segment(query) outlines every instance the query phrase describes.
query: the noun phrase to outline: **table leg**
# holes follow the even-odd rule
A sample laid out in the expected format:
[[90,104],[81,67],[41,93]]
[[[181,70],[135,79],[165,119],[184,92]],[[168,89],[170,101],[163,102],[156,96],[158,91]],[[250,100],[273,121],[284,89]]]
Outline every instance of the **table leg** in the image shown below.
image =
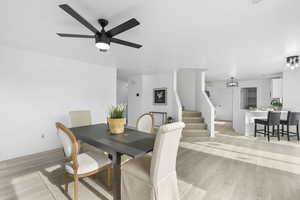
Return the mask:
[[113,179],[112,182],[112,186],[113,200],[121,200],[121,154],[119,153],[116,153],[112,154],[112,159],[113,171],[112,175]]

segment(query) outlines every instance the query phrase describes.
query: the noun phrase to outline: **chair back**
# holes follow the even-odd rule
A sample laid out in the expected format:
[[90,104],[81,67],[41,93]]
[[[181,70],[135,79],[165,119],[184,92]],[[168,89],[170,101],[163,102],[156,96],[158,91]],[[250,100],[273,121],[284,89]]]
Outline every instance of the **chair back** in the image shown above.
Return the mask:
[[71,124],[72,127],[76,127],[85,126],[91,125],[92,122],[91,117],[91,112],[87,110],[83,110],[79,111],[70,111],[69,113]]
[[297,125],[299,124],[300,116],[300,112],[288,112],[288,115],[287,120],[289,125]]
[[149,113],[146,113],[142,115],[138,118],[136,125],[136,129],[140,131],[150,133],[154,133],[154,119],[153,115]]
[[151,164],[151,169],[150,173],[152,184],[158,184],[160,180],[164,179],[166,177],[172,173],[176,171],[176,162],[178,149],[182,131],[185,125],[182,121],[173,123],[161,126],[156,136],[152,157]]
[[78,167],[77,157],[78,151],[78,146],[76,137],[73,135],[72,131],[59,122],[58,123],[57,121],[56,126],[58,133],[57,133],[63,146],[63,148],[65,156],[65,161],[73,161],[73,168],[75,169],[74,165]]
[[268,117],[267,121],[268,119],[268,124],[271,125],[280,125],[280,120],[281,112],[277,112],[269,111],[268,113]]

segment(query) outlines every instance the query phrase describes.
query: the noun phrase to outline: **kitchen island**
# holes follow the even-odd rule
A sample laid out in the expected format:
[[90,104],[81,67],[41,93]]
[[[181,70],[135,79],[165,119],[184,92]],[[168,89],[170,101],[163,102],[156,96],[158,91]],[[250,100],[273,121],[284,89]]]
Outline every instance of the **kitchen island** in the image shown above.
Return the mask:
[[[248,136],[253,136],[254,134],[254,120],[257,119],[267,119],[268,111],[266,110],[253,110],[241,109],[239,114],[239,119],[236,120],[235,128],[237,132],[238,132],[243,135]],[[281,117],[281,119],[286,119],[287,113],[287,111],[280,111],[282,112]]]

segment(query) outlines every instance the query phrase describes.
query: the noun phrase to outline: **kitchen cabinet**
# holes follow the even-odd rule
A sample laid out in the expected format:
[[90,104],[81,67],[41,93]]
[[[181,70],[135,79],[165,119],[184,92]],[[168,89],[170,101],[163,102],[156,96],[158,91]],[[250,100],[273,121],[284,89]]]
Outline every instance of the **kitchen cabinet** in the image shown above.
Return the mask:
[[283,82],[282,79],[272,79],[272,98],[278,98],[282,99],[283,94],[282,89],[283,91],[282,82]]

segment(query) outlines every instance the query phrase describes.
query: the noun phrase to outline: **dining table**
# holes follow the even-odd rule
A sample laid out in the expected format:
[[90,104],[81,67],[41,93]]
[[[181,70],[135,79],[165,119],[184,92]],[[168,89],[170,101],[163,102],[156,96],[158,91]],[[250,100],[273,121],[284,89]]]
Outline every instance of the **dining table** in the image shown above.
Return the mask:
[[79,127],[71,128],[71,130],[78,140],[93,146],[100,149],[105,152],[109,154],[112,161],[112,194],[114,200],[121,200],[121,159],[122,155],[126,155],[135,158],[141,157],[153,150],[155,138],[155,134],[146,133],[130,128],[125,128],[124,133],[118,134],[112,134],[109,129],[107,123],[100,123],[102,124],[97,124]]

